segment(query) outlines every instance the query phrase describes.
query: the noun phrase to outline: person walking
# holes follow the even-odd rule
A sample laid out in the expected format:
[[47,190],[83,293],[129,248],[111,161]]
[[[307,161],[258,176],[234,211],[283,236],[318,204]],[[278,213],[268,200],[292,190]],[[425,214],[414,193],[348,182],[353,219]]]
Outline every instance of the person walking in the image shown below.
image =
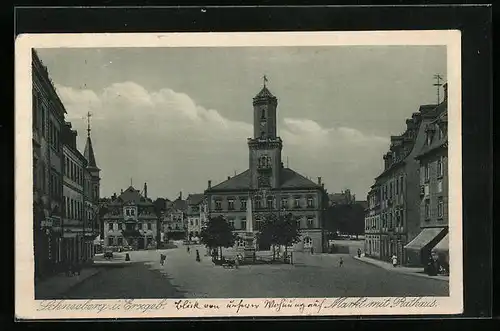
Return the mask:
[[166,259],[166,255],[162,254],[160,256],[160,264],[163,266]]
[[343,264],[344,262],[342,257],[340,257],[339,263],[339,267],[343,267]]
[[196,261],[199,262],[201,261],[199,251],[200,250],[196,249]]
[[392,256],[392,261],[393,267],[396,267],[397,265],[397,257],[394,253]]
[[187,248],[187,252],[189,255],[190,251],[190,247],[188,244]]
[[361,257],[361,253],[362,253],[360,248],[359,247],[357,251],[358,257],[359,259]]

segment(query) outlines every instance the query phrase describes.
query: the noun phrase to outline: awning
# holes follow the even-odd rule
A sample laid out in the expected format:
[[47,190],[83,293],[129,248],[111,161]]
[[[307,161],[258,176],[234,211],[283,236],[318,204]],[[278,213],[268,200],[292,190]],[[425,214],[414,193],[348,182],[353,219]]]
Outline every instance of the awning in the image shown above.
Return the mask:
[[447,233],[443,239],[432,249],[438,252],[448,252],[449,250],[449,236]]
[[444,228],[424,228],[413,240],[404,247],[405,249],[414,250],[418,250],[418,251],[422,249],[426,246],[444,230]]

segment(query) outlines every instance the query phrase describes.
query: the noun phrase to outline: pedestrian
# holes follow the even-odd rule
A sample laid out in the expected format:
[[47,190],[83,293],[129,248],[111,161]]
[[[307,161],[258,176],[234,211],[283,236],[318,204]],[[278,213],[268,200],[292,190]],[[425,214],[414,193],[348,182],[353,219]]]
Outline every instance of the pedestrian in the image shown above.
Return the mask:
[[190,251],[190,246],[187,246],[187,252],[189,255]]
[[314,253],[314,249],[315,248],[311,247],[311,255],[315,254]]
[[196,261],[199,262],[201,261],[198,249],[196,249]]
[[160,263],[163,267],[166,257],[166,255],[162,254],[160,256]]
[[392,261],[393,267],[396,267],[397,265],[397,257],[394,253],[392,256]]
[[358,258],[362,257],[361,256],[361,250],[359,247],[357,253],[358,254]]
[[343,267],[343,264],[344,262],[342,257],[340,257],[339,263],[339,267]]

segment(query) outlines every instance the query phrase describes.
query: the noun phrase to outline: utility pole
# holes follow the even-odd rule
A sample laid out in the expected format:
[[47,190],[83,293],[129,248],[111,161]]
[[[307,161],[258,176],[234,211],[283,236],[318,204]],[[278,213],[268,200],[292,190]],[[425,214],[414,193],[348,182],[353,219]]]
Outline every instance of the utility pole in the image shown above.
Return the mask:
[[441,103],[440,102],[440,89],[443,84],[442,81],[443,81],[443,77],[439,74],[436,74],[433,76],[436,81],[436,83],[432,85],[437,87],[437,104]]

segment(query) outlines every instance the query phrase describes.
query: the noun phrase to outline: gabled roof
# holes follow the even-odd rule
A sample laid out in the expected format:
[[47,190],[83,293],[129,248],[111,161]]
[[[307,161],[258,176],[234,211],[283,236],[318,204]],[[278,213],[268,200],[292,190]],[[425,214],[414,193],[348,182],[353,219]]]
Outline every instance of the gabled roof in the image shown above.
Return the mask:
[[140,191],[135,189],[134,187],[130,186],[117,197],[118,198],[111,203],[113,204],[117,204],[124,205],[128,204],[145,205],[151,205],[152,203],[150,200],[141,195]]
[[190,205],[196,205],[200,204],[203,200],[204,196],[204,194],[189,194],[187,198],[187,204]]
[[[440,140],[437,133],[435,133],[432,139],[430,144],[424,144],[424,145],[416,157],[418,159],[434,150],[447,146],[448,139],[447,134],[443,134]],[[435,109],[436,113],[435,112],[436,119],[430,124],[433,125],[437,124],[440,122],[447,122],[447,105],[445,101]]]

